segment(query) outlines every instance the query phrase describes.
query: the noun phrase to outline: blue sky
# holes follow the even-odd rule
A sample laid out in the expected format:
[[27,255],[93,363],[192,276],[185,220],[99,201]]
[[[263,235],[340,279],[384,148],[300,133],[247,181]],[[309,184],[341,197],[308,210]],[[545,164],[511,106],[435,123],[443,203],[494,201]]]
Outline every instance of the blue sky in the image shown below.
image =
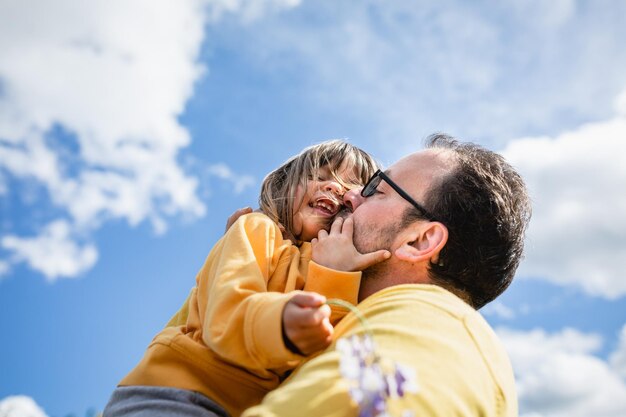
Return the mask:
[[0,349],[0,414],[60,417],[102,409],[116,383],[139,359],[149,341],[183,301],[213,243],[223,234],[225,220],[235,208],[256,203],[260,181],[269,170],[311,143],[342,137],[373,153],[385,166],[420,147],[426,135],[441,130],[501,152],[524,174],[534,200],[534,214],[527,241],[527,256],[509,291],[482,311],[506,344],[515,369],[522,417],[625,416],[626,408],[626,172],[623,161],[626,148],[626,3],[621,1],[523,0],[504,2],[241,0],[172,2],[143,0],[74,2],[29,0],[0,2],[0,293],[2,345]]

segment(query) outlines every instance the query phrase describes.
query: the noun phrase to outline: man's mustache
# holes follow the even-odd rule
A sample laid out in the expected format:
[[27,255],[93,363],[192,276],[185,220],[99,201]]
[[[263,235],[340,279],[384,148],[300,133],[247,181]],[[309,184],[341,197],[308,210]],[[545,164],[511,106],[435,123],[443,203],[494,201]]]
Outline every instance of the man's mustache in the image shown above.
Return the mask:
[[352,215],[352,211],[346,206],[342,206],[342,207],[338,213],[337,212],[336,217],[339,217],[344,219],[351,216]]

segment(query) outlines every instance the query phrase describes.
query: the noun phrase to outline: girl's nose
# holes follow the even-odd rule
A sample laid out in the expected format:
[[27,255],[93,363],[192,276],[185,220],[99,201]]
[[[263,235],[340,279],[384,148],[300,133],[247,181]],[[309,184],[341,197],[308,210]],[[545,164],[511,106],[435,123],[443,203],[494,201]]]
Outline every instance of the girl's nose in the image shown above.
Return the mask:
[[329,181],[325,184],[324,189],[325,191],[329,191],[339,196],[341,196],[344,190],[343,188],[338,182],[334,181]]

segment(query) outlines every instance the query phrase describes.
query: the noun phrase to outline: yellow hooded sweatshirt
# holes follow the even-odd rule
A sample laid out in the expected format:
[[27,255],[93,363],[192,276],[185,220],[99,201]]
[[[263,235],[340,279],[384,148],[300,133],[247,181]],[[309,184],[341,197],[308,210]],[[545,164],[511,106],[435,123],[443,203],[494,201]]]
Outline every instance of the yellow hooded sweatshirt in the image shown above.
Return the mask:
[[[234,417],[239,416],[244,409],[258,403],[268,391],[276,388],[287,372],[295,367],[303,358],[285,347],[282,335],[282,310],[293,294],[288,293],[295,290],[317,291],[329,298],[340,298],[356,304],[361,273],[335,271],[311,262],[311,245],[306,243],[299,247],[284,239],[277,225],[262,213],[253,213],[241,217],[214,246],[196,278],[196,284],[185,304],[165,329],[156,335],[139,364],[120,382],[120,386],[139,385],[171,387],[199,392],[221,405]],[[331,322],[336,323],[346,312],[334,307]]]

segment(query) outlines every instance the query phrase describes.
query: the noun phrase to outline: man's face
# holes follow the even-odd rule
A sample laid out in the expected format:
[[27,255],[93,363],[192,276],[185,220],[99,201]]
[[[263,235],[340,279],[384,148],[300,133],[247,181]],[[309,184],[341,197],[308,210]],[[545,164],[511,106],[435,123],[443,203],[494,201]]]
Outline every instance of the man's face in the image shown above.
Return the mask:
[[[405,211],[414,209],[412,205],[403,198],[385,181],[381,181],[374,194],[369,197],[362,197],[360,193],[361,189],[350,190],[344,197],[344,203],[353,210],[351,216],[354,222],[354,244],[359,252],[364,253],[382,249],[390,250],[392,254],[400,243],[396,240],[401,232],[401,224]],[[449,172],[449,168],[452,163],[446,151],[432,149],[410,155],[402,159],[385,171],[390,178],[416,201],[423,204],[429,188],[431,184]]]

